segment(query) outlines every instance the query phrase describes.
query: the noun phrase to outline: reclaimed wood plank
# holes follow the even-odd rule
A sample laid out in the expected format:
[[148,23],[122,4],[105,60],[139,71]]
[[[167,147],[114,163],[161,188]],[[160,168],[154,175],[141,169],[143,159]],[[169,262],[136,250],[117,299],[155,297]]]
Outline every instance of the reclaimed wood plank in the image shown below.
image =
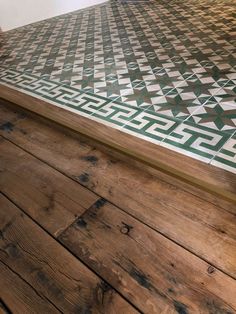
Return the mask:
[[6,304],[3,302],[4,301],[0,299],[0,314],[11,314],[11,310],[10,312],[9,308],[7,308]]
[[[4,99],[12,102],[24,108],[40,115],[87,136],[95,139],[135,159],[143,162],[157,169],[162,169],[199,186],[201,186],[208,191],[212,191],[230,200],[236,202],[236,178],[234,174],[219,168],[209,165],[197,160],[171,150],[165,148],[110,127],[96,121],[92,120],[51,104],[43,100],[33,97],[22,92],[0,84],[0,97]],[[181,167],[184,163],[185,167]],[[96,135],[94,131],[96,129]]]
[[62,313],[44,297],[39,294],[28,284],[8,267],[0,261],[0,297],[4,302],[2,308],[3,312],[1,312],[0,308],[0,313],[10,313],[18,314],[27,313],[45,313],[49,314],[56,313]]
[[[47,159],[51,157],[49,157],[50,150],[45,150],[45,146],[50,149],[51,145],[54,149],[58,148],[56,144],[60,143],[59,138],[62,139],[63,145],[66,140],[66,144],[70,143],[74,143],[75,147],[80,151],[82,148],[84,154],[89,153],[92,149],[96,153],[96,149],[92,148],[96,147],[101,151],[105,152],[104,156],[109,158],[108,154],[116,159],[126,161],[130,164],[136,166],[140,169],[158,178],[158,180],[162,180],[205,200],[234,213],[236,213],[236,208],[235,204],[205,190],[201,189],[178,178],[172,174],[171,175],[153,168],[141,162],[135,160],[122,153],[101,144],[97,141],[92,140],[82,135],[62,126],[28,111],[22,109],[9,102],[4,102],[0,100],[1,105],[0,108],[0,134],[8,138],[17,144],[22,145],[25,149],[30,151],[31,147],[33,148],[33,153],[42,157],[45,152]],[[41,132],[43,135],[43,139],[40,139]],[[37,149],[37,151],[35,146],[40,143]],[[37,137],[33,136],[37,133]],[[39,143],[37,142],[39,136]]]
[[75,254],[116,288],[142,311],[146,313],[223,313],[236,313],[236,281],[210,265],[136,220],[102,199],[98,201],[59,236],[59,240]]
[[2,134],[22,147],[72,178],[121,208],[135,217],[173,240],[232,276],[236,277],[235,248],[235,219],[236,207],[233,202],[227,209],[229,212],[193,194],[181,189],[180,187],[153,176],[141,170],[131,166],[89,146],[85,142],[64,134],[58,130],[26,117],[12,115],[12,130],[2,130]]
[[136,313],[138,312],[107,284],[97,276],[72,255],[54,239],[44,231],[4,196],[0,194],[0,228],[1,232],[0,245],[0,261],[10,268],[35,289],[39,295],[50,300],[62,313],[113,313]]
[[63,175],[8,141],[0,138],[0,168],[1,172],[0,181],[0,190],[15,202],[19,207],[23,207],[31,216],[52,234],[58,234],[74,221],[75,217],[80,215],[98,199],[98,196],[86,189],[79,184],[68,178]]

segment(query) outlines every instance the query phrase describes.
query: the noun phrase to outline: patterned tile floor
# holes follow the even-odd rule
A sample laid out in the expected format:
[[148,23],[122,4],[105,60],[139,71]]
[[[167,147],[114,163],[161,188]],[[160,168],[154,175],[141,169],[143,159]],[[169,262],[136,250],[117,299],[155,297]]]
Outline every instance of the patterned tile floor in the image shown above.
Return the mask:
[[53,18],[4,33],[1,39],[0,66],[0,84],[7,85],[39,98],[45,99],[49,102],[136,136],[230,171],[236,174],[236,1],[228,0],[171,0],[139,1],[126,0],[118,1],[112,0],[103,4]]

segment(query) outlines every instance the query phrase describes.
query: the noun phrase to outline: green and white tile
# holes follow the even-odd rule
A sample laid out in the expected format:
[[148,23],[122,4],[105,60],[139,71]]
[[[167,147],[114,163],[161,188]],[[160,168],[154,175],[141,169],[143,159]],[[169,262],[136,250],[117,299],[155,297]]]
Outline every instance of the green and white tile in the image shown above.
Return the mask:
[[103,4],[63,15],[7,32],[1,39],[0,64],[0,83],[6,85],[63,108],[144,139],[190,156],[222,167],[234,172],[235,167],[235,134],[236,82],[236,68],[235,15],[236,3],[227,0],[215,1],[203,0],[182,2],[174,0],[142,1],[131,0],[127,1],[111,0]]
[[189,156],[205,162],[209,162],[218,152],[224,145],[231,136],[226,132],[213,130],[209,128],[186,122],[184,122],[177,127],[171,134],[162,141],[161,145]]
[[142,138],[152,142],[158,144],[172,132],[182,121],[176,119],[157,114],[155,112],[151,113],[146,111],[137,111],[135,115],[123,126],[122,131]]
[[78,95],[77,95],[71,99],[72,100],[67,101],[65,105],[76,110],[79,114],[83,114],[84,115],[89,116],[94,114],[110,102],[112,101],[107,98],[106,98],[89,93],[82,93]]
[[236,135],[235,135],[230,139],[229,139],[225,145],[224,145],[220,151],[214,158],[211,162],[212,165],[216,166],[234,173],[236,174]]
[[93,115],[101,120],[105,121],[111,125],[120,128],[122,127],[135,117],[141,112],[142,112],[142,109],[128,105],[118,101],[115,101],[105,104],[98,109]]
[[0,72],[0,84],[6,85],[17,89],[25,93],[31,94],[36,97],[40,97],[46,100],[55,102],[55,104],[65,105],[68,101],[81,94],[83,92],[77,89],[74,89],[66,85],[62,85],[58,83],[40,78],[27,74],[21,73],[17,71],[10,69],[5,69]]
[[213,129],[226,132],[231,134],[235,133],[236,129],[236,106],[230,104],[230,103],[220,101],[220,102],[216,101],[216,98],[212,97],[206,104],[202,106],[192,114],[188,121]]

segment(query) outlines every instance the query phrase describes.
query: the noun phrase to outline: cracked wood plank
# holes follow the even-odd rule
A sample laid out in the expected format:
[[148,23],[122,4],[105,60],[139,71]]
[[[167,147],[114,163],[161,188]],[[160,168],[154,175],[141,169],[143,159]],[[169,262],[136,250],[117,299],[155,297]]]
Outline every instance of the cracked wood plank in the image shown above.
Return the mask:
[[0,180],[0,190],[12,200],[21,208],[24,208],[30,215],[34,219],[50,232],[54,235],[58,234],[74,221],[75,217],[79,216],[99,198],[96,195],[79,184],[68,178],[52,168],[48,166],[36,158],[25,152],[13,144],[1,138],[0,141],[0,169],[1,173]]
[[61,245],[44,231],[4,196],[0,194],[0,228],[1,232],[0,243],[0,261],[6,265],[22,278],[26,282],[33,287],[41,297],[50,300],[62,313],[101,313],[105,314],[109,313],[114,314],[122,313],[133,314],[138,312],[128,303],[110,286],[98,277],[78,260],[73,256]]
[[232,314],[236,312],[236,281],[166,238],[136,220],[102,198],[98,201],[59,236],[59,240],[87,265],[100,275],[141,310],[145,313],[179,313],[183,314],[194,313],[211,313]]
[[100,195],[159,232],[163,234],[232,276],[236,277],[235,249],[236,245],[236,208],[235,203],[226,202],[219,198],[208,195],[206,200],[201,197],[206,197],[203,191],[194,191],[188,187],[189,192],[182,188],[181,184],[176,182],[175,177],[169,177],[160,172],[158,176],[153,176],[148,173],[110,156],[88,145],[86,140],[80,140],[44,123],[39,119],[28,117],[5,107],[0,107],[0,119],[2,127],[1,133],[9,139],[72,178],[76,180],[89,189]]

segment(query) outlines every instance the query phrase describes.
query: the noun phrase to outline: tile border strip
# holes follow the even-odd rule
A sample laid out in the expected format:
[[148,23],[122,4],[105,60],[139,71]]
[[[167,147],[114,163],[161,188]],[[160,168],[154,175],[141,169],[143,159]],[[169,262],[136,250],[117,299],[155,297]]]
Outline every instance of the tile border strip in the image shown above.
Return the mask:
[[[0,73],[0,84],[14,89],[47,102],[55,106],[63,108],[72,112],[103,124],[155,144],[160,145],[169,149],[190,157],[200,160],[206,163],[210,163],[224,147],[224,146],[230,138],[230,134],[201,126],[196,125],[181,120],[152,112],[147,111],[103,97],[80,90],[67,85],[52,81],[13,69],[1,68],[3,69]],[[230,167],[226,162],[225,169],[235,173],[236,165],[231,161]],[[220,166],[222,169],[224,164],[222,161]]]
[[[39,99],[15,89],[13,89],[8,86],[0,85],[0,94],[1,98],[50,120],[79,133],[87,137],[93,141],[101,144],[119,153],[123,156],[131,157],[134,161],[148,166],[150,169],[157,169],[188,182],[205,190],[222,196],[227,199],[236,203],[236,178],[235,174],[186,156],[152,143],[139,138],[135,137],[123,132],[119,129],[111,128],[106,125],[99,122],[95,119],[91,125],[91,119],[68,110],[63,106],[53,106],[47,101]],[[155,175],[155,170],[153,170],[153,174]],[[94,129],[97,132],[94,134]]]

